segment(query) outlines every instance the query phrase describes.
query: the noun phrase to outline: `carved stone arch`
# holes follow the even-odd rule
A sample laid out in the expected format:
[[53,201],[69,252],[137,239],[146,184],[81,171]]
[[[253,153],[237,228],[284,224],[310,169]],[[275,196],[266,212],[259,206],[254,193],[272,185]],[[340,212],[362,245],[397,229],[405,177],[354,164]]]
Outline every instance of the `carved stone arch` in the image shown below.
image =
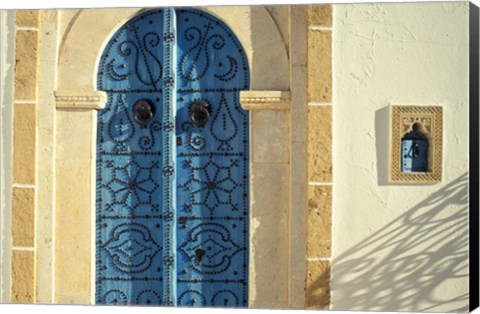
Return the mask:
[[[96,74],[100,57],[108,41],[118,28],[143,9],[102,9],[100,10],[79,10],[69,20],[61,21],[65,23],[64,31],[60,35],[61,41],[59,47],[57,87],[57,93],[60,97],[60,107],[68,107],[68,102],[77,101],[71,107],[94,108],[97,101],[102,102],[102,98],[96,88]],[[205,7],[201,9],[217,17],[226,23],[236,35],[241,43],[247,55],[251,74],[250,85],[251,90],[288,90],[289,80],[288,56],[283,39],[273,19],[264,6],[238,6],[226,7]],[[61,96],[82,96],[71,98]],[[275,63],[275,67],[270,66]]]

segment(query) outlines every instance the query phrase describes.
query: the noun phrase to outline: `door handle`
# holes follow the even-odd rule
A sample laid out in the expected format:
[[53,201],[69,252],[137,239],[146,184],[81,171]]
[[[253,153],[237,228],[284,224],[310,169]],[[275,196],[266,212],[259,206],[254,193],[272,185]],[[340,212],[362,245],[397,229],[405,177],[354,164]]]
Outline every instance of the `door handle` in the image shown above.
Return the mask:
[[137,123],[142,127],[146,127],[152,120],[154,115],[153,106],[149,101],[145,100],[140,100],[135,103],[134,108],[134,118]]
[[193,101],[190,105],[190,118],[191,122],[199,127],[203,127],[208,122],[210,115],[210,107],[208,103],[204,100],[195,100],[197,101]]

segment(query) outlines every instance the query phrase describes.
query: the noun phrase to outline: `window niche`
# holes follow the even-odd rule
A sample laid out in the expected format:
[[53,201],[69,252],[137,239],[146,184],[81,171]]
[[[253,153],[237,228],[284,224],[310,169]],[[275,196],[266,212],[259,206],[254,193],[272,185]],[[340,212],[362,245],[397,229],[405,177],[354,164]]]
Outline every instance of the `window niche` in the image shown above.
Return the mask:
[[390,183],[410,183],[414,184],[421,183],[436,183],[441,181],[442,175],[442,107],[438,106],[403,106],[393,105],[391,108],[391,124]]

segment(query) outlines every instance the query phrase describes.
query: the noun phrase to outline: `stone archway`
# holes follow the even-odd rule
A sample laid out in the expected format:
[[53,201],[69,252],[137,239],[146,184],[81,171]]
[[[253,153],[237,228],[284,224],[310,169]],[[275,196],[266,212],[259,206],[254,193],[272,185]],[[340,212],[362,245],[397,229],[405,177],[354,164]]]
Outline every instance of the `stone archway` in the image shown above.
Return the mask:
[[[68,10],[60,16],[58,58],[55,96],[56,100],[56,205],[57,209],[55,265],[56,303],[77,303],[94,302],[94,260],[95,164],[96,109],[102,108],[106,100],[105,94],[96,90],[96,76],[100,55],[112,34],[140,9],[103,9],[99,10]],[[289,265],[288,248],[289,172],[289,149],[284,140],[289,138],[288,120],[289,116],[289,60],[283,39],[269,12],[263,6],[243,7],[208,7],[203,9],[226,23],[238,37],[246,52],[251,75],[250,92],[240,96],[241,105],[250,110],[251,127],[250,190],[251,225],[250,236],[252,247],[250,253],[250,287],[249,306],[287,306],[288,269]],[[71,272],[71,263],[81,264],[81,268],[90,271]],[[274,258],[273,264],[265,259],[265,252]],[[273,235],[261,230],[278,230],[278,234]],[[276,280],[278,284],[275,289],[271,289],[271,280]],[[77,222],[77,230],[71,230],[71,223]],[[273,216],[271,206],[277,208]],[[272,240],[277,248],[272,251]],[[281,127],[268,128],[269,124]],[[71,179],[72,172],[76,177]]]

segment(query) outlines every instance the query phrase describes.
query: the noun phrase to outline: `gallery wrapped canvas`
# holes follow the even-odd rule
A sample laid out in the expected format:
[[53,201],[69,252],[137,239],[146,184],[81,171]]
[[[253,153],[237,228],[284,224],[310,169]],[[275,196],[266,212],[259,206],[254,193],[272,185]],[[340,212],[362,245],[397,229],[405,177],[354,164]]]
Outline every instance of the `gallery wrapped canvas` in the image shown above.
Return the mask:
[[1,212],[1,303],[61,304],[385,311],[465,312],[478,306],[478,8],[469,2],[433,2],[429,3],[381,3],[122,8],[47,9],[1,10],[1,20]]

